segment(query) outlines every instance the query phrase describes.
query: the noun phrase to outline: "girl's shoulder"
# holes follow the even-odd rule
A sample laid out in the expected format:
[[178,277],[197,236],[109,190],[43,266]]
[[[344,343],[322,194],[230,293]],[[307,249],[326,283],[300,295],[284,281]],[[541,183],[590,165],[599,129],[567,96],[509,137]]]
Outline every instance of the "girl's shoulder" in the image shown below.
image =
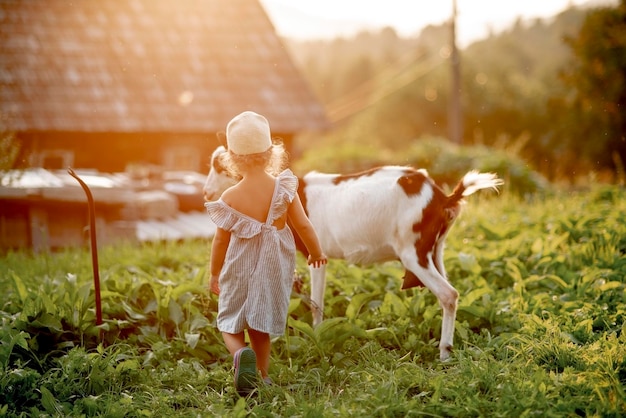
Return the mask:
[[234,185],[225,190],[222,194],[220,198],[224,203],[229,204],[241,193],[240,188],[237,187],[241,184],[239,183],[238,183]]

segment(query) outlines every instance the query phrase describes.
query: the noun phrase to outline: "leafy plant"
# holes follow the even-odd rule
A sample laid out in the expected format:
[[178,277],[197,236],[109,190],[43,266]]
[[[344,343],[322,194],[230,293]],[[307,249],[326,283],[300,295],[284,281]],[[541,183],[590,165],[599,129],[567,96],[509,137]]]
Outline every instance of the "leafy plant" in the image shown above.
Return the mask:
[[549,192],[541,199],[504,194],[496,199],[471,199],[450,232],[445,259],[449,280],[460,293],[452,360],[442,363],[437,360],[441,313],[436,299],[428,289],[400,290],[403,267],[396,262],[360,267],[333,260],[329,263],[323,324],[312,328],[306,262],[299,256],[297,270],[304,278],[304,287],[291,298],[286,335],[273,338],[271,375],[276,385],[260,387],[252,398],[239,398],[232,384],[232,361],[215,326],[218,299],[206,292],[207,243],[201,241],[101,248],[101,268],[104,326],[95,327],[89,256],[83,248],[48,254],[10,253],[0,259],[0,319],[0,415],[9,417],[32,416],[409,416],[416,414],[442,416],[620,416],[626,414],[626,261],[626,226],[621,219],[626,211],[626,193],[623,189],[601,187],[585,192]]

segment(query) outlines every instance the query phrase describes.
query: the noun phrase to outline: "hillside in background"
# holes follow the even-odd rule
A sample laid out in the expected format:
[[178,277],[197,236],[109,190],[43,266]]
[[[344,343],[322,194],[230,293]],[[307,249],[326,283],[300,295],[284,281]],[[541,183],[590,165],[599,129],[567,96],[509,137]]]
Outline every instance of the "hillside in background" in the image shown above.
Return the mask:
[[[377,33],[365,32],[348,39],[341,38],[330,41],[287,42],[292,56],[309,81],[312,88],[325,105],[330,118],[334,121],[334,128],[323,135],[306,135],[299,141],[300,151],[305,155],[308,148],[329,147],[335,149],[358,148],[360,151],[342,152],[344,157],[354,154],[356,159],[366,148],[379,155],[391,154],[393,158],[422,138],[448,138],[448,108],[450,96],[449,29],[446,25],[426,27],[416,38],[401,38],[389,27]],[[555,117],[551,104],[555,98],[567,95],[567,89],[561,81],[561,73],[574,58],[566,40],[577,35],[589,9],[573,7],[549,19],[519,20],[509,29],[474,43],[461,51],[463,124],[465,145],[485,145],[507,151],[519,157],[551,179],[565,178],[575,165],[581,173],[579,158],[568,161],[564,158],[566,154],[553,134]]]

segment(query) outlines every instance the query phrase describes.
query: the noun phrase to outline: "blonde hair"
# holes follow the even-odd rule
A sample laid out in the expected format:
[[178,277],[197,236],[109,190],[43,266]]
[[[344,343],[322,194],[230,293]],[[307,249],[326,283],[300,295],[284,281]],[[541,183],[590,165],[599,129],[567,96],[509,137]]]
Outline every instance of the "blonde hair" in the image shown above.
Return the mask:
[[281,142],[274,142],[267,151],[258,153],[243,155],[236,154],[230,151],[220,155],[220,160],[221,164],[231,176],[240,179],[244,170],[248,167],[257,166],[261,165],[265,167],[265,171],[275,176],[279,174],[289,166],[289,156]]

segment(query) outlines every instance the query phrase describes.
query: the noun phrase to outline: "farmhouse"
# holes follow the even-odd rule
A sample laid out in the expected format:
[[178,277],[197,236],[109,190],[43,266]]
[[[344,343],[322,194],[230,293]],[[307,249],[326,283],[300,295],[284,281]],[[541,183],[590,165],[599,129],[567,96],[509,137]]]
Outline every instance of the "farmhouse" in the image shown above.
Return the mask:
[[[104,1],[18,0],[0,2],[0,133],[12,136],[20,149],[14,169],[47,170],[46,180],[71,167],[107,173],[126,172],[133,181],[144,172],[150,181],[156,172],[162,186],[164,173],[206,173],[211,152],[217,144],[216,134],[222,131],[232,116],[248,108],[263,114],[271,121],[274,136],[282,138],[288,149],[296,132],[326,129],[327,120],[323,109],[296,68],[258,0],[110,0]],[[77,187],[61,175],[56,181],[38,181],[35,187],[14,186],[3,180],[0,189],[0,216],[1,248],[32,245],[38,228],[66,230],[86,225],[84,219],[69,221],[63,212],[75,204],[84,205],[84,195],[77,201],[79,193],[65,193],[64,188]],[[131,201],[137,200],[127,180],[110,183]],[[36,206],[40,215],[34,223],[31,209]],[[123,208],[128,201],[117,198],[111,200]],[[122,210],[109,211],[99,202],[103,212],[126,213]],[[66,239],[54,241],[62,246]]]

